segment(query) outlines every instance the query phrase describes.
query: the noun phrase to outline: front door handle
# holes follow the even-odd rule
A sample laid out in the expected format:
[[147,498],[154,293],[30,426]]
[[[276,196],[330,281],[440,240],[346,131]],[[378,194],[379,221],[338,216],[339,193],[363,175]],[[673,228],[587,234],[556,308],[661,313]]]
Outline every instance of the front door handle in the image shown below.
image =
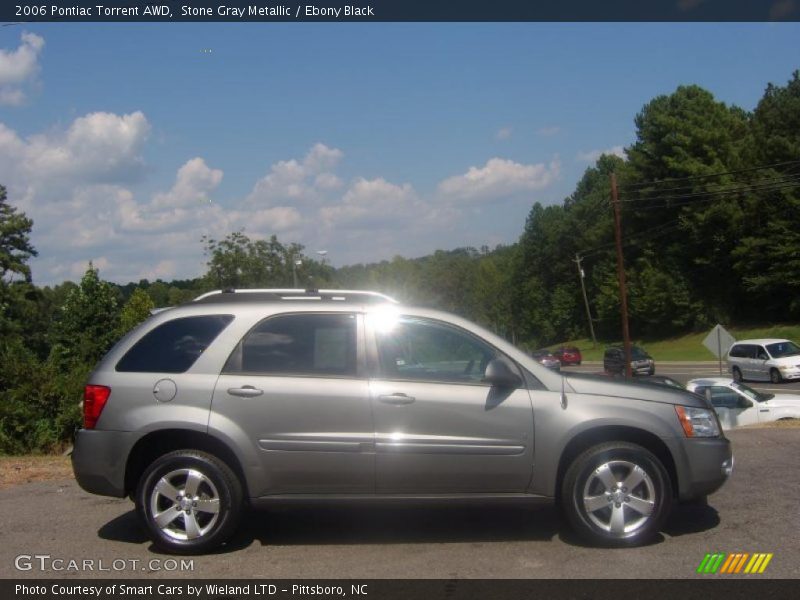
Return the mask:
[[254,386],[246,385],[239,388],[228,388],[227,391],[229,395],[241,397],[256,397],[261,395],[264,393],[263,390],[255,388]]
[[407,405],[415,402],[415,398],[407,395],[403,393],[394,393],[396,394],[384,395],[377,396],[379,401],[387,404],[396,405]]

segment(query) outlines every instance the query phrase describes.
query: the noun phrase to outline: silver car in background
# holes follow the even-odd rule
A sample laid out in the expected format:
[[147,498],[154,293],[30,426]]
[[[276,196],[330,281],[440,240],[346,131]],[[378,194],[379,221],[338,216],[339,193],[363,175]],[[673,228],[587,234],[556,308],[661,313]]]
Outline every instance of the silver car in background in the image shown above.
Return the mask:
[[800,380],[800,346],[790,340],[784,339],[752,339],[739,341],[733,344],[729,350],[727,357],[728,367],[734,380],[740,382],[744,380],[761,381],[770,381],[777,384],[785,380]]
[[546,368],[507,341],[462,318],[434,310],[402,306],[378,293],[335,290],[228,290],[210,293],[181,306],[158,312],[119,341],[90,375],[84,395],[84,428],[77,433],[72,460],[77,482],[88,492],[117,497],[130,496],[155,545],[175,553],[204,553],[229,540],[243,519],[256,518],[245,507],[272,506],[275,502],[474,501],[514,500],[560,504],[573,528],[593,544],[620,546],[642,544],[658,532],[673,503],[703,497],[721,487],[732,470],[732,452],[712,407],[703,396],[664,386],[644,386],[577,374],[563,375]]

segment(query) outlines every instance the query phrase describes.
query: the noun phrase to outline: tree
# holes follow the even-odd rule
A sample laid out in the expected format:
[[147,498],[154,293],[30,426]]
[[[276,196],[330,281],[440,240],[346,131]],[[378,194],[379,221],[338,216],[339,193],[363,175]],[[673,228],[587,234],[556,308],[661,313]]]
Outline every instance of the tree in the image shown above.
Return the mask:
[[37,256],[37,252],[31,244],[29,238],[33,223],[24,213],[18,213],[16,208],[7,203],[7,197],[6,188],[0,184],[0,281],[6,282],[18,274],[27,282],[31,282],[31,272],[27,262],[31,257]]
[[[205,252],[209,259],[207,263],[208,269],[206,276],[212,287],[221,288],[236,287],[289,287],[293,285],[293,268],[297,274],[304,285],[309,275],[325,275],[326,269],[302,254],[303,246],[295,243],[283,246],[274,234],[267,240],[252,240],[241,231],[229,234],[220,241],[204,236],[202,240],[205,246]],[[298,259],[302,262],[299,269],[295,263]]]
[[113,287],[107,282],[100,279],[98,270],[90,263],[78,287],[69,292],[63,305],[58,312],[55,329],[55,351],[63,368],[80,365],[94,365],[110,348],[118,337],[120,318],[117,296]]
[[120,335],[123,335],[150,316],[154,304],[147,292],[140,288],[136,288],[133,292],[128,300],[122,308],[120,315]]

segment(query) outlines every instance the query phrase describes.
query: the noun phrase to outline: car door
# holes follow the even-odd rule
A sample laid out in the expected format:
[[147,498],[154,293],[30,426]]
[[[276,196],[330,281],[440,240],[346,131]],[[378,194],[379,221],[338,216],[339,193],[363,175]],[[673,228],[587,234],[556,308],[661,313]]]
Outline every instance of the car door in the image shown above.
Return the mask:
[[763,345],[754,345],[755,357],[753,361],[753,379],[763,381],[769,381],[770,377],[770,368],[768,364],[770,357]]
[[252,495],[327,493],[335,494],[374,493],[374,429],[369,402],[369,388],[364,369],[361,317],[351,313],[296,313],[272,316],[260,322],[245,335],[229,358],[216,386],[213,399],[212,426],[225,428],[225,423],[234,423],[241,427],[257,451],[264,476],[264,489],[251,491]]
[[370,342],[370,396],[376,431],[376,492],[391,494],[429,493],[436,494],[524,492],[530,480],[532,471],[533,420],[531,399],[527,389],[500,390],[481,382],[487,363],[500,355],[497,350],[469,332],[442,321],[412,317],[382,317],[382,321],[368,318],[367,338]]
[[727,386],[710,386],[706,388],[699,388],[697,393],[705,392],[715,409],[720,419],[723,429],[728,429],[740,426],[754,424],[759,422],[759,413],[758,408],[753,401]]

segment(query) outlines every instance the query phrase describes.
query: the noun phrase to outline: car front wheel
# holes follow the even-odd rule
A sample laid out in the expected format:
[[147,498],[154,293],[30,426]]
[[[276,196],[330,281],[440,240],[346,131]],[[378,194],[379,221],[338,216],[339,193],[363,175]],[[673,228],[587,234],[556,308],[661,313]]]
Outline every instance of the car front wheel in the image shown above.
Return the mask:
[[227,541],[235,532],[243,505],[241,484],[228,465],[208,453],[192,450],[180,450],[164,455],[148,466],[141,478],[135,496],[137,509],[155,544],[164,550],[180,554],[193,554],[208,551]]
[[782,381],[782,377],[778,369],[772,368],[770,371],[770,381],[775,384],[783,382]]
[[671,507],[672,490],[668,474],[659,459],[646,449],[638,445],[622,441],[604,443],[586,450],[573,461],[564,477],[561,497],[567,517],[577,533],[593,544],[604,546],[635,546],[646,542],[658,532]]
[[742,373],[738,367],[734,367],[732,370],[732,375],[735,382],[739,383],[743,381]]

